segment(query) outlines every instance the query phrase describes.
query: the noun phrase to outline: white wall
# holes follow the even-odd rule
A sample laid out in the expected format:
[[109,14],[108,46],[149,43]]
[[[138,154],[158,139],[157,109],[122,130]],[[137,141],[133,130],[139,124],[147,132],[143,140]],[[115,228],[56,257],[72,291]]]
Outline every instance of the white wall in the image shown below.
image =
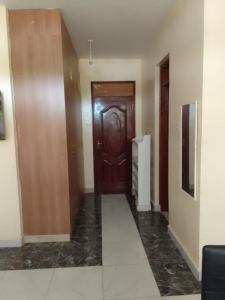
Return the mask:
[[202,118],[202,149],[201,162],[202,166],[201,171],[201,215],[200,243],[201,247],[207,244],[225,244],[225,154],[225,141],[224,137],[225,129],[225,38],[225,20],[224,16],[225,8],[225,0],[205,0],[204,39],[204,74]]
[[[153,99],[150,92],[148,98],[143,98],[143,102],[151,100],[150,106],[154,111],[154,124],[151,129],[153,137],[154,157],[154,199],[156,206],[159,204],[159,103],[159,64],[169,53],[170,59],[170,84],[169,127],[169,217],[170,229],[176,238],[194,270],[197,271],[200,265],[199,254],[199,247],[200,183],[200,162],[201,140],[201,118],[203,63],[203,32],[204,4],[204,0],[177,0],[174,7],[162,27],[159,31],[152,45],[151,53],[155,72],[155,95]],[[195,200],[182,189],[181,184],[181,108],[183,104],[194,103],[196,100],[198,104],[198,124],[199,130],[198,134],[197,175],[197,195]],[[149,68],[150,64],[143,63],[143,68]],[[150,72],[149,81],[152,76]]]
[[82,105],[83,147],[84,147],[84,167],[85,189],[87,191],[92,191],[94,187],[93,153],[92,109],[91,102],[91,81],[136,81],[136,133],[137,135],[142,133],[142,126],[141,81],[141,60],[127,59],[122,60],[120,59],[100,59],[94,60],[94,64],[90,66],[87,59],[81,59],[79,62],[81,87]]
[[0,246],[17,246],[21,244],[21,224],[19,200],[19,186],[17,174],[16,154],[15,147],[15,138],[14,127],[13,108],[10,75],[9,50],[8,47],[7,18],[7,12],[4,6],[0,6],[0,89],[3,95],[4,99],[6,134],[6,141],[0,141]]
[[154,61],[151,59],[142,59],[142,126],[143,132],[150,133],[154,130],[154,100],[153,102],[154,96],[154,87],[155,83],[154,79],[155,75],[154,70]]
[[[150,59],[142,59],[142,129],[144,134],[151,134],[151,174],[150,178],[151,190],[151,201],[155,204],[156,202],[154,199],[159,197],[156,195],[157,191],[155,189],[155,179],[154,175],[155,165],[155,155],[154,151],[155,137],[154,133],[155,125],[155,108],[154,104],[155,86],[155,77],[154,60]],[[157,205],[154,206],[155,210],[160,210],[160,207]]]

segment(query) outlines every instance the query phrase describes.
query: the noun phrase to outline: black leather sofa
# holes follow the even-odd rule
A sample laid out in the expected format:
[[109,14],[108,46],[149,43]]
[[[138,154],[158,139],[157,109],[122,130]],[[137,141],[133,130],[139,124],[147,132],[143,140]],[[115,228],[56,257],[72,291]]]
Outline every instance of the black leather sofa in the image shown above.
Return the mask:
[[225,300],[225,246],[205,246],[203,250],[203,256],[202,277],[202,300]]

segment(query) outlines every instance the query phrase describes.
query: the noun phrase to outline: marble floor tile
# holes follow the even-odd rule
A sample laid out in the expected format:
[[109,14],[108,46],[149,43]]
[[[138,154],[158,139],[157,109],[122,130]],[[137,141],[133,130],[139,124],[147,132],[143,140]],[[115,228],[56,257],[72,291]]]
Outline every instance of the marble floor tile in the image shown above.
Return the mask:
[[192,273],[184,260],[181,259],[176,262],[171,260],[171,262],[167,261],[153,260],[149,260],[153,272],[159,288],[161,295],[166,296],[183,295],[194,294],[198,294],[200,291],[200,284],[194,277]]
[[103,265],[129,265],[143,263],[148,262],[148,261],[143,245],[141,241],[133,242],[119,241],[121,242],[104,242],[103,240]]
[[72,240],[79,240],[83,242],[85,242],[89,240],[89,238],[96,238],[100,239],[101,237],[101,225],[97,224],[98,225],[94,224],[90,225],[85,224],[83,225],[76,225],[75,229],[72,234]]
[[155,240],[143,239],[143,243],[145,248],[146,253],[150,261],[157,260],[157,261],[172,262],[184,262],[184,260],[173,241],[170,239],[157,239]]
[[102,287],[102,271],[101,267],[83,267],[81,268],[74,268],[56,269],[51,283],[48,294],[46,299],[49,300],[103,300]]
[[37,269],[68,267],[93,266],[102,265],[102,246],[101,211],[101,200],[99,196],[89,195],[83,199],[79,213],[77,217],[75,229],[72,233],[71,238],[71,242],[45,243],[26,244],[20,248],[4,248],[0,249],[0,270],[14,270]]
[[[126,299],[147,300],[163,299],[167,300],[200,300],[199,295],[191,296],[175,296],[179,295],[196,294],[200,292],[200,285],[195,279],[186,263],[167,232],[167,220],[159,212],[137,212],[135,207],[129,199],[129,203],[124,195],[103,195],[102,199],[92,194],[84,198],[76,221],[76,225],[71,237],[71,242],[57,243],[27,244],[21,248],[11,248],[0,249],[0,270],[15,270],[52,268],[51,270],[27,271],[18,272],[18,271],[0,272],[0,299],[15,299],[25,299],[44,300],[49,287],[51,287],[47,299],[103,300],[103,291],[105,299],[116,300]],[[10,285],[16,288],[11,290]],[[165,297],[160,298],[160,293]],[[52,277],[52,284],[49,283]]]
[[0,280],[0,299],[9,300],[15,299],[22,300],[28,299],[37,300],[44,300],[47,294],[48,290],[53,274],[54,270],[52,269],[50,270],[37,270],[15,271],[7,271],[2,280]]
[[5,255],[7,264],[6,265],[6,270],[13,270],[36,269],[55,268],[55,263],[60,252],[60,247],[61,243],[36,243],[34,244],[27,244],[20,248],[16,248],[4,249],[0,250],[0,255]]
[[147,212],[137,212],[136,218],[139,225],[148,225],[152,227],[166,227],[167,229],[168,222],[165,218],[160,212],[149,211]]
[[152,211],[150,212],[137,212],[137,211],[132,198],[128,198],[129,204],[142,240],[147,256],[161,294],[163,296],[189,295],[200,293],[201,288],[200,283],[196,280],[187,264],[178,250],[176,246],[169,236],[167,228],[168,223],[164,216],[160,213]]
[[103,266],[103,289],[104,299],[117,299],[138,298],[142,298],[154,296],[160,296],[154,277],[148,264],[137,264],[139,265],[113,266]]
[[188,295],[180,296],[164,297],[161,299],[165,300],[201,300],[201,295],[199,294],[195,295]]
[[165,240],[171,240],[169,233],[168,235],[168,230],[163,228],[163,229],[155,227],[149,228],[151,227],[146,226],[143,228],[138,228],[139,230],[140,235],[143,242],[150,241],[154,241],[162,239]]
[[57,268],[64,267],[72,267],[93,266],[97,266],[102,265],[102,247],[101,242],[94,240],[90,240],[87,242],[79,242],[73,241],[68,243],[64,243],[61,247],[61,249],[59,254],[55,263],[55,267]]
[[1,248],[0,251],[0,270],[6,270],[7,268],[7,255],[6,250],[7,252],[6,248]]
[[51,243],[31,244],[27,244],[21,248],[17,248],[0,250],[0,256],[5,258],[5,263],[3,267],[2,265],[2,270],[13,270],[36,269],[54,268],[65,267],[88,266],[102,265],[102,245],[101,240],[97,240],[93,237],[93,238],[88,240],[82,239],[78,241],[65,242],[61,243]]

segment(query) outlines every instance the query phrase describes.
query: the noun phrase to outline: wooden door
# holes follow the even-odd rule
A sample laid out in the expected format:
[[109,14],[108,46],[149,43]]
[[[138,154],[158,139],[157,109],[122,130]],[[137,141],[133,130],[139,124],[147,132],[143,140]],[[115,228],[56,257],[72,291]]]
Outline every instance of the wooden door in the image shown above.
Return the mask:
[[160,71],[160,147],[159,170],[159,194],[161,210],[164,211],[168,211],[168,163],[169,141],[169,61],[167,61],[161,66]]
[[93,128],[94,156],[95,178],[95,191],[98,193],[114,193],[129,192],[131,191],[132,169],[132,139],[135,135],[134,124],[134,83],[110,83],[92,83],[93,107]]

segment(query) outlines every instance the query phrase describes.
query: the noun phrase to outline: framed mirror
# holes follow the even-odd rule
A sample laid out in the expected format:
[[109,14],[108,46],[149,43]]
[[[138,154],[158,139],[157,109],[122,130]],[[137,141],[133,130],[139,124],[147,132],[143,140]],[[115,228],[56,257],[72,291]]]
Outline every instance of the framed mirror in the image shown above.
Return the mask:
[[196,154],[196,103],[191,104],[182,105],[182,189],[186,191],[190,196],[195,197],[195,176]]
[[5,140],[5,131],[4,116],[3,98],[1,92],[0,93],[0,140]]

